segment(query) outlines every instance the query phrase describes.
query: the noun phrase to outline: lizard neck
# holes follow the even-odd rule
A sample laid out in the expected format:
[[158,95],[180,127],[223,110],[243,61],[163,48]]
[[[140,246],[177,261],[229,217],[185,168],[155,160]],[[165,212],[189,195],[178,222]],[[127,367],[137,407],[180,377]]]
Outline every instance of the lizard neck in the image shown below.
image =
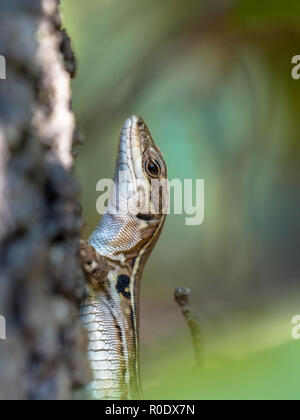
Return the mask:
[[[91,288],[87,299],[83,307],[83,320],[88,331],[89,343],[89,352],[94,378],[91,387],[92,395],[97,399],[102,398],[137,399],[141,397],[140,365],[139,360],[139,307],[140,281],[146,261],[158,237],[164,221],[160,220],[156,225],[152,224],[153,234],[150,239],[146,240],[140,235],[133,235],[131,248],[128,247],[128,239],[124,241],[120,240],[120,230],[125,233],[124,220],[116,215],[105,214],[102,219],[100,224],[90,239],[90,243],[104,258],[109,268],[107,275],[99,288]],[[120,226],[117,230],[109,229],[111,225]],[[110,370],[110,379],[106,378]],[[110,352],[105,351],[109,348]]]
[[165,216],[149,221],[144,221],[139,219],[135,216],[130,214],[116,214],[106,213],[102,218],[99,224],[90,237],[89,242],[96,250],[99,254],[122,264],[126,265],[139,256],[141,260],[145,260],[150,253],[157,240],[165,220]]

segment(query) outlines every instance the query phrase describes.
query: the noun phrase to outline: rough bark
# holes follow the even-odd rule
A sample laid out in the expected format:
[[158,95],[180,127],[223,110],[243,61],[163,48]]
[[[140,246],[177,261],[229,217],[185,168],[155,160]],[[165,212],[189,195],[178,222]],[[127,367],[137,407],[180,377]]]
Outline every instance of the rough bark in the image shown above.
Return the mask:
[[84,336],[78,314],[78,301],[83,297],[84,289],[82,276],[78,263],[78,243],[81,224],[76,184],[71,173],[73,163],[72,146],[76,124],[70,108],[70,74],[75,74],[75,63],[66,34],[60,30],[60,20],[57,0],[0,0],[0,53],[7,59],[6,80],[0,80],[0,315],[5,316],[7,324],[7,341],[0,341],[0,399],[71,399],[73,389],[87,380],[88,371],[84,348]]

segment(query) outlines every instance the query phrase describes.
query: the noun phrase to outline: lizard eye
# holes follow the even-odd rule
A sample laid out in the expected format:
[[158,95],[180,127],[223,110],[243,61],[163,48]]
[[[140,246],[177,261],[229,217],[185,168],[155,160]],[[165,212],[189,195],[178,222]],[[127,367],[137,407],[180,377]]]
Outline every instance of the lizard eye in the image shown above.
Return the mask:
[[137,123],[139,129],[142,130],[146,127],[145,126],[143,122],[144,121],[139,121],[138,124]]
[[161,170],[159,163],[155,160],[148,160],[150,161],[146,162],[146,170],[148,174],[152,177],[156,177],[160,174]]

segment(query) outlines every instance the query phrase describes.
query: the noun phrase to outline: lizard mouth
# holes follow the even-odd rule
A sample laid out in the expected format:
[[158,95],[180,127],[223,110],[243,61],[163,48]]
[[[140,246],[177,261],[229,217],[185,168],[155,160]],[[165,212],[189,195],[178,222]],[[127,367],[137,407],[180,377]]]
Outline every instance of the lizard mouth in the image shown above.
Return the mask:
[[153,215],[149,214],[144,214],[140,213],[135,216],[140,220],[147,221],[151,221],[153,220],[157,218]]

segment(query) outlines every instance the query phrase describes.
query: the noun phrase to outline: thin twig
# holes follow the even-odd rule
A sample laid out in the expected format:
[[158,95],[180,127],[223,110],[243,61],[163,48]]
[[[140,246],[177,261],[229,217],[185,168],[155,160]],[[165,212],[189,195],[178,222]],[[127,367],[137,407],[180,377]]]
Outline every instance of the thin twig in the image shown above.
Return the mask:
[[204,365],[203,348],[202,334],[201,329],[200,322],[198,318],[192,311],[189,305],[189,299],[191,291],[187,288],[177,288],[174,295],[176,303],[178,304],[181,309],[183,315],[186,320],[191,332],[195,353],[196,361],[196,366],[198,370],[202,370]]

